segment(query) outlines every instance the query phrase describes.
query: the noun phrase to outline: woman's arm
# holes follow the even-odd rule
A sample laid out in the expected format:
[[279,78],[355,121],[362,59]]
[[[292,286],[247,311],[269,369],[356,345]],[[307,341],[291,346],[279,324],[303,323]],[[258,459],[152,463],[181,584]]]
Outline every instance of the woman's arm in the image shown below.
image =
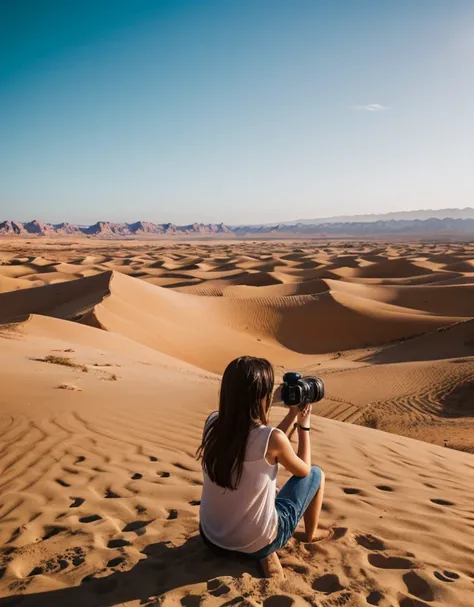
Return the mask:
[[[298,407],[289,407],[286,415],[284,419],[280,423],[277,427],[280,430],[288,436],[290,433],[296,420],[299,411]],[[273,402],[276,403],[282,402],[281,391],[281,386],[278,386],[275,391],[273,397]]]
[[[300,477],[304,477],[308,475],[311,469],[311,455],[309,431],[298,428],[298,436],[299,440],[298,449],[298,453],[295,452],[287,436],[283,432],[278,429],[272,432],[267,451],[267,460],[273,463],[280,463],[292,474]],[[298,409],[298,422],[299,426],[308,427],[310,426],[311,405],[309,405],[302,410]]]
[[297,418],[298,412],[296,407],[290,407],[286,415],[277,427],[280,430],[287,436],[288,436],[293,428],[295,422]]

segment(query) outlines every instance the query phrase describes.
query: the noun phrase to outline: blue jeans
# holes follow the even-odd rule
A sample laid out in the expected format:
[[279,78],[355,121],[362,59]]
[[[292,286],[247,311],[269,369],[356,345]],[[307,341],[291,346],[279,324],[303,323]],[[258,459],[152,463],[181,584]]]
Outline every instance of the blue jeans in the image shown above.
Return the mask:
[[307,477],[300,477],[292,476],[282,488],[277,495],[275,504],[278,517],[278,527],[277,536],[273,542],[256,552],[248,554],[249,557],[260,560],[285,546],[294,533],[299,522],[310,503],[318,491],[321,483],[322,471],[320,467],[316,466],[311,466],[311,470]]
[[241,553],[220,548],[211,543],[200,529],[201,536],[206,545],[218,556],[240,555],[260,560],[286,545],[296,529],[298,523],[312,500],[318,491],[321,484],[322,470],[317,466],[311,466],[310,473],[305,477],[292,476],[278,493],[275,503],[278,519],[278,528],[275,540],[255,553]]

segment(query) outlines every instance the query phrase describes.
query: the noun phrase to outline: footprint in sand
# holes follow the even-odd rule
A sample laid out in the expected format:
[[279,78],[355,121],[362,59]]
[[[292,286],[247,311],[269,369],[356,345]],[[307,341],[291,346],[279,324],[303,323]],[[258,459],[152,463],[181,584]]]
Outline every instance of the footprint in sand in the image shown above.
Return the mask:
[[435,571],[433,575],[439,580],[444,582],[447,583],[452,583],[456,580],[460,578],[460,576],[456,573],[445,570],[441,573],[442,572]]
[[225,583],[218,579],[214,579],[207,582],[207,589],[210,594],[216,597],[218,597],[228,593],[230,591],[230,587],[225,584]]
[[334,527],[333,530],[333,535],[332,540],[336,540],[341,539],[341,538],[346,536],[348,532],[348,528],[346,527]]
[[413,571],[411,571],[403,575],[403,580],[407,588],[408,592],[418,598],[428,601],[434,601],[434,594],[430,584],[417,573]]
[[142,474],[138,473],[134,473],[131,477],[132,480],[138,480],[142,478]]
[[178,518],[178,511],[175,509],[171,509],[167,512],[169,513],[167,519],[168,520],[173,520]]
[[62,469],[66,472],[75,475],[79,474],[79,471],[76,470],[67,466],[62,466]]
[[76,461],[73,463],[77,464],[82,462],[85,461],[86,458],[83,456],[77,456]]
[[159,461],[157,460],[159,459],[155,456],[149,456],[150,461],[155,462]]
[[105,494],[105,498],[119,498],[122,497],[118,494],[112,491],[111,488],[107,488]]
[[456,505],[454,503],[447,500],[441,499],[437,499],[435,498],[430,500],[432,503],[443,506],[452,506]]
[[376,486],[376,488],[382,491],[390,492],[394,491],[393,488],[387,485],[380,485]]
[[186,471],[191,472],[194,471],[190,468],[180,463],[174,463],[173,465],[177,468]]
[[45,533],[42,538],[43,541],[48,539],[56,535],[65,530],[65,527],[55,526],[45,526],[44,531],[46,532]]
[[131,542],[122,538],[116,538],[118,539],[113,539],[108,542],[107,547],[108,548],[112,549],[117,548],[121,548],[123,547],[132,545]]
[[168,478],[170,477],[170,473],[168,472],[162,472],[160,473],[156,473],[162,478]]
[[91,523],[100,520],[102,520],[102,517],[100,515],[94,514],[92,515],[86,516],[79,519],[79,522],[84,523]]
[[63,487],[70,487],[70,484],[69,484],[61,479],[57,478],[59,479],[55,479],[56,482]]
[[202,596],[200,595],[188,595],[188,596],[181,598],[180,602],[183,607],[199,607],[202,601]]
[[356,488],[343,488],[344,493],[351,495],[356,494],[360,494],[361,492],[361,490]]
[[78,497],[72,497],[71,495],[70,499],[74,500],[72,504],[70,504],[69,508],[76,508],[81,506],[85,501],[85,499]]
[[384,550],[385,548],[384,542],[378,538],[369,534],[363,535],[356,536],[356,542],[361,546],[369,550]]
[[366,600],[369,605],[373,605],[378,606],[380,602],[384,597],[384,596],[381,592],[377,591],[372,591],[366,598]]
[[193,506],[198,506],[202,503],[201,502],[200,500],[192,500],[188,503]]
[[11,537],[9,539],[6,543],[10,543],[14,541],[20,536],[21,532],[21,531],[20,527],[17,527],[12,533]]
[[117,566],[121,564],[126,561],[125,557],[116,557],[108,561],[106,566],[109,568],[112,568]]
[[73,566],[77,567],[84,563],[85,563],[85,557],[80,554],[77,555],[72,558],[72,562]]
[[64,553],[42,562],[40,565],[35,567],[28,575],[28,577],[33,577],[37,575],[57,573],[66,569],[70,566],[71,560],[67,553]]
[[313,589],[319,592],[322,592],[326,594],[331,594],[343,590],[344,588],[340,583],[338,576],[335,574],[326,574],[321,577],[315,580],[312,585]]
[[294,599],[288,596],[282,595],[274,595],[269,597],[264,601],[263,606],[266,607],[291,607],[294,603]]
[[396,557],[386,556],[382,554],[378,553],[370,553],[368,556],[368,560],[371,565],[377,568],[384,569],[413,569],[415,566],[413,562],[408,559],[401,557]]
[[150,520],[146,521],[142,521],[138,520],[127,524],[122,530],[122,532],[131,532],[131,531],[144,533],[145,529],[144,528],[149,525],[152,521]]
[[[31,577],[30,579],[18,580],[12,583],[8,586],[8,590],[14,593],[24,593],[32,581]],[[9,598],[7,603],[8,607],[15,607],[23,602],[23,598],[20,594],[20,596],[15,596]]]

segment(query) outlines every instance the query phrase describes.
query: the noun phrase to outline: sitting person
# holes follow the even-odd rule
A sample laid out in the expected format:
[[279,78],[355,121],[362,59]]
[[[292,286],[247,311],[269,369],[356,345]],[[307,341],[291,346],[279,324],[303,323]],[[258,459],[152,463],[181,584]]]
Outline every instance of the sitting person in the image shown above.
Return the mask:
[[[319,467],[311,465],[310,437],[311,405],[289,408],[286,416],[276,429],[267,424],[274,394],[274,369],[267,360],[245,356],[230,362],[222,377],[219,411],[211,414],[205,423],[202,442],[197,454],[202,460],[204,480],[200,510],[200,530],[202,538],[209,547],[217,551],[243,553],[261,562],[266,576],[282,572],[276,552],[285,545],[294,533],[300,519],[304,517],[305,541],[311,542],[330,538],[331,531],[317,529],[323,500],[325,476]],[[279,463],[293,475],[276,496],[276,482]],[[294,451],[288,436],[295,424],[298,430],[298,453]]]

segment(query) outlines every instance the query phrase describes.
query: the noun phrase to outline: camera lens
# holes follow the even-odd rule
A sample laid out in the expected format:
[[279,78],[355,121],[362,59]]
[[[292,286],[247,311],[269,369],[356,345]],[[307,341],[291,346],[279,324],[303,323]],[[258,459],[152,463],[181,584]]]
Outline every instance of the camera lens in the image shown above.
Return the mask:
[[323,381],[319,378],[308,378],[308,382],[311,387],[309,393],[310,398],[309,402],[314,403],[312,402],[317,402],[323,398],[324,398],[324,385]]
[[324,386],[323,381],[319,378],[312,377],[302,378],[300,374],[295,372],[288,372],[283,376],[282,393],[283,402],[289,406],[300,406],[319,401],[324,397]]

